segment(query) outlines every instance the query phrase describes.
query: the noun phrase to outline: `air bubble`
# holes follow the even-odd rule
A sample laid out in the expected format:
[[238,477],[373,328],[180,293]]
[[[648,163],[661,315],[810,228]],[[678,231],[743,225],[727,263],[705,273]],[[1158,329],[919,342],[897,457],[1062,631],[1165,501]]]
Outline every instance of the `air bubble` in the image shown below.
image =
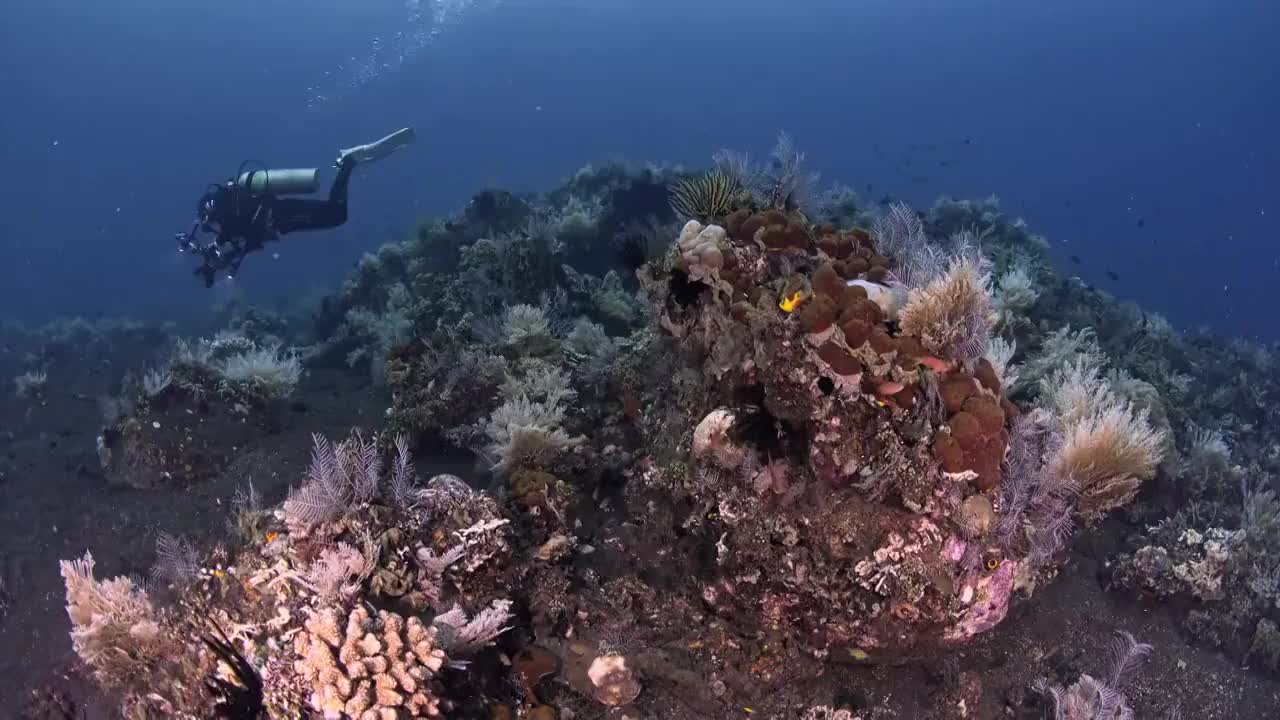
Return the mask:
[[324,72],[325,81],[306,89],[309,106],[343,99],[356,90],[395,72],[414,60],[436,39],[455,27],[472,12],[491,9],[497,6],[502,0],[405,0],[402,14],[396,21],[398,27],[372,37],[369,42],[369,51],[363,56],[351,57],[333,71]]

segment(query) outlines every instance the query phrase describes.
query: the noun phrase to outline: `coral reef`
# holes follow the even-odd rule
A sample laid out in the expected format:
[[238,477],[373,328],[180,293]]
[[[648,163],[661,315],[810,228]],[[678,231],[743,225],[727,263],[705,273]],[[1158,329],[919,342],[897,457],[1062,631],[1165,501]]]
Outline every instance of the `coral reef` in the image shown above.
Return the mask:
[[[107,479],[140,487],[206,478],[230,462],[231,449],[269,434],[305,374],[333,373],[384,404],[360,412],[361,429],[336,442],[315,434],[310,465],[280,504],[267,505],[251,484],[231,502],[237,542],[228,549],[161,534],[151,588],[126,579],[95,581],[89,559],[64,564],[76,653],[132,709],[196,717],[230,691],[210,678],[256,676],[268,716],[529,718],[619,716],[885,717],[812,684],[838,669],[887,668],[971,652],[1028,594],[1052,592],[1078,530],[1107,558],[1111,584],[1187,608],[1188,631],[1264,668],[1277,666],[1280,511],[1272,481],[1280,465],[1268,428],[1280,420],[1269,352],[1244,343],[1225,349],[1052,272],[1043,241],[988,201],[943,200],[925,213],[892,201],[868,209],[849,190],[818,196],[802,155],[784,135],[766,167],[723,151],[707,175],[614,166],[586,169],[543,197],[483,191],[463,211],[365,257],[341,289],[322,304],[311,339],[289,335],[286,322],[264,312],[239,315],[232,332],[188,344],[126,385],[101,435],[99,453]],[[1046,695],[1060,717],[1124,717],[1128,670],[1149,648],[1122,635],[1119,664],[1101,678],[1059,671]],[[981,717],[998,710],[979,668],[948,666],[931,698],[937,716]],[[459,451],[478,461],[486,492],[449,473],[418,483],[413,451],[447,462]],[[208,640],[211,624],[226,634],[226,649]],[[174,688],[152,699],[144,686]]]

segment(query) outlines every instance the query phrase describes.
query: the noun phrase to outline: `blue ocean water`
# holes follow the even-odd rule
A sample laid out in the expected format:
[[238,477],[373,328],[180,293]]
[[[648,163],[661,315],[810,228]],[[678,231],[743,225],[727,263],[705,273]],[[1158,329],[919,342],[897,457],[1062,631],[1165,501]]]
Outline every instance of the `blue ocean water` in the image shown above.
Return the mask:
[[[154,1],[13,0],[0,27],[0,63],[7,81],[0,121],[0,218],[0,317],[36,322],[58,315],[122,314],[163,319],[194,315],[237,292],[265,302],[331,289],[362,253],[407,232],[417,217],[451,212],[484,185],[543,191],[584,164],[618,158],[704,165],[721,146],[766,153],[780,130],[787,130],[827,181],[844,182],[877,199],[887,193],[925,207],[940,195],[1001,196],[1005,209],[1048,238],[1062,267],[1124,299],[1133,299],[1184,327],[1206,324],[1214,333],[1279,340],[1273,288],[1280,275],[1280,94],[1275,85],[1280,8],[1267,0],[1074,1],[924,0],[695,2],[600,0],[294,0]],[[299,234],[249,259],[238,281],[207,291],[189,274],[190,261],[175,252],[172,234],[187,228],[204,185],[224,179],[246,158],[277,166],[329,166],[337,148],[365,141],[407,124],[419,129],[413,151],[356,172],[351,191],[351,221],[339,230]]]

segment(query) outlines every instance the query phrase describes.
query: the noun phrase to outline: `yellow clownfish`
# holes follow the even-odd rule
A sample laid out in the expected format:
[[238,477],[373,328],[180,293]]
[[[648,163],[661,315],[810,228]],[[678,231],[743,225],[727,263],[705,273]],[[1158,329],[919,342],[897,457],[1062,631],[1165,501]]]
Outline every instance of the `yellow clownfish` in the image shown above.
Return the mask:
[[805,299],[803,291],[798,290],[790,295],[783,298],[779,303],[779,308],[786,313],[792,313]]

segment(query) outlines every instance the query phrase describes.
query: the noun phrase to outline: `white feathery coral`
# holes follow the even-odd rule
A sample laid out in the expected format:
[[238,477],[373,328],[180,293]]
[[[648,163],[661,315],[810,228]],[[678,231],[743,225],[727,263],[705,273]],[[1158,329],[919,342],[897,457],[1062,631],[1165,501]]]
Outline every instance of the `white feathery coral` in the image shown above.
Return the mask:
[[1007,340],[998,336],[992,336],[988,341],[986,351],[984,356],[991,365],[1002,387],[1006,388],[1011,387],[1017,383],[1020,370],[1019,366],[1013,364],[1012,359],[1017,349],[1016,341]]
[[278,345],[265,346],[226,357],[216,368],[223,378],[231,382],[248,384],[270,398],[278,399],[288,397],[300,381],[302,373],[301,362],[295,354],[282,354]]
[[907,304],[899,313],[899,322],[902,333],[918,337],[926,349],[942,357],[964,361],[976,359],[985,352],[994,322],[994,317],[988,285],[988,277],[979,261],[970,252],[953,257],[944,274],[923,286],[911,291]]
[[1052,377],[1042,383],[1042,390],[1064,429],[1062,444],[1048,461],[1048,472],[1073,480],[1081,489],[1076,501],[1076,511],[1087,520],[1095,520],[1108,511],[1126,504],[1134,497],[1141,482],[1152,475],[1163,454],[1166,438],[1163,432],[1152,428],[1146,411],[1137,410],[1132,402],[1118,397],[1101,377],[1099,366],[1089,364],[1086,359],[1080,359],[1054,373]]

